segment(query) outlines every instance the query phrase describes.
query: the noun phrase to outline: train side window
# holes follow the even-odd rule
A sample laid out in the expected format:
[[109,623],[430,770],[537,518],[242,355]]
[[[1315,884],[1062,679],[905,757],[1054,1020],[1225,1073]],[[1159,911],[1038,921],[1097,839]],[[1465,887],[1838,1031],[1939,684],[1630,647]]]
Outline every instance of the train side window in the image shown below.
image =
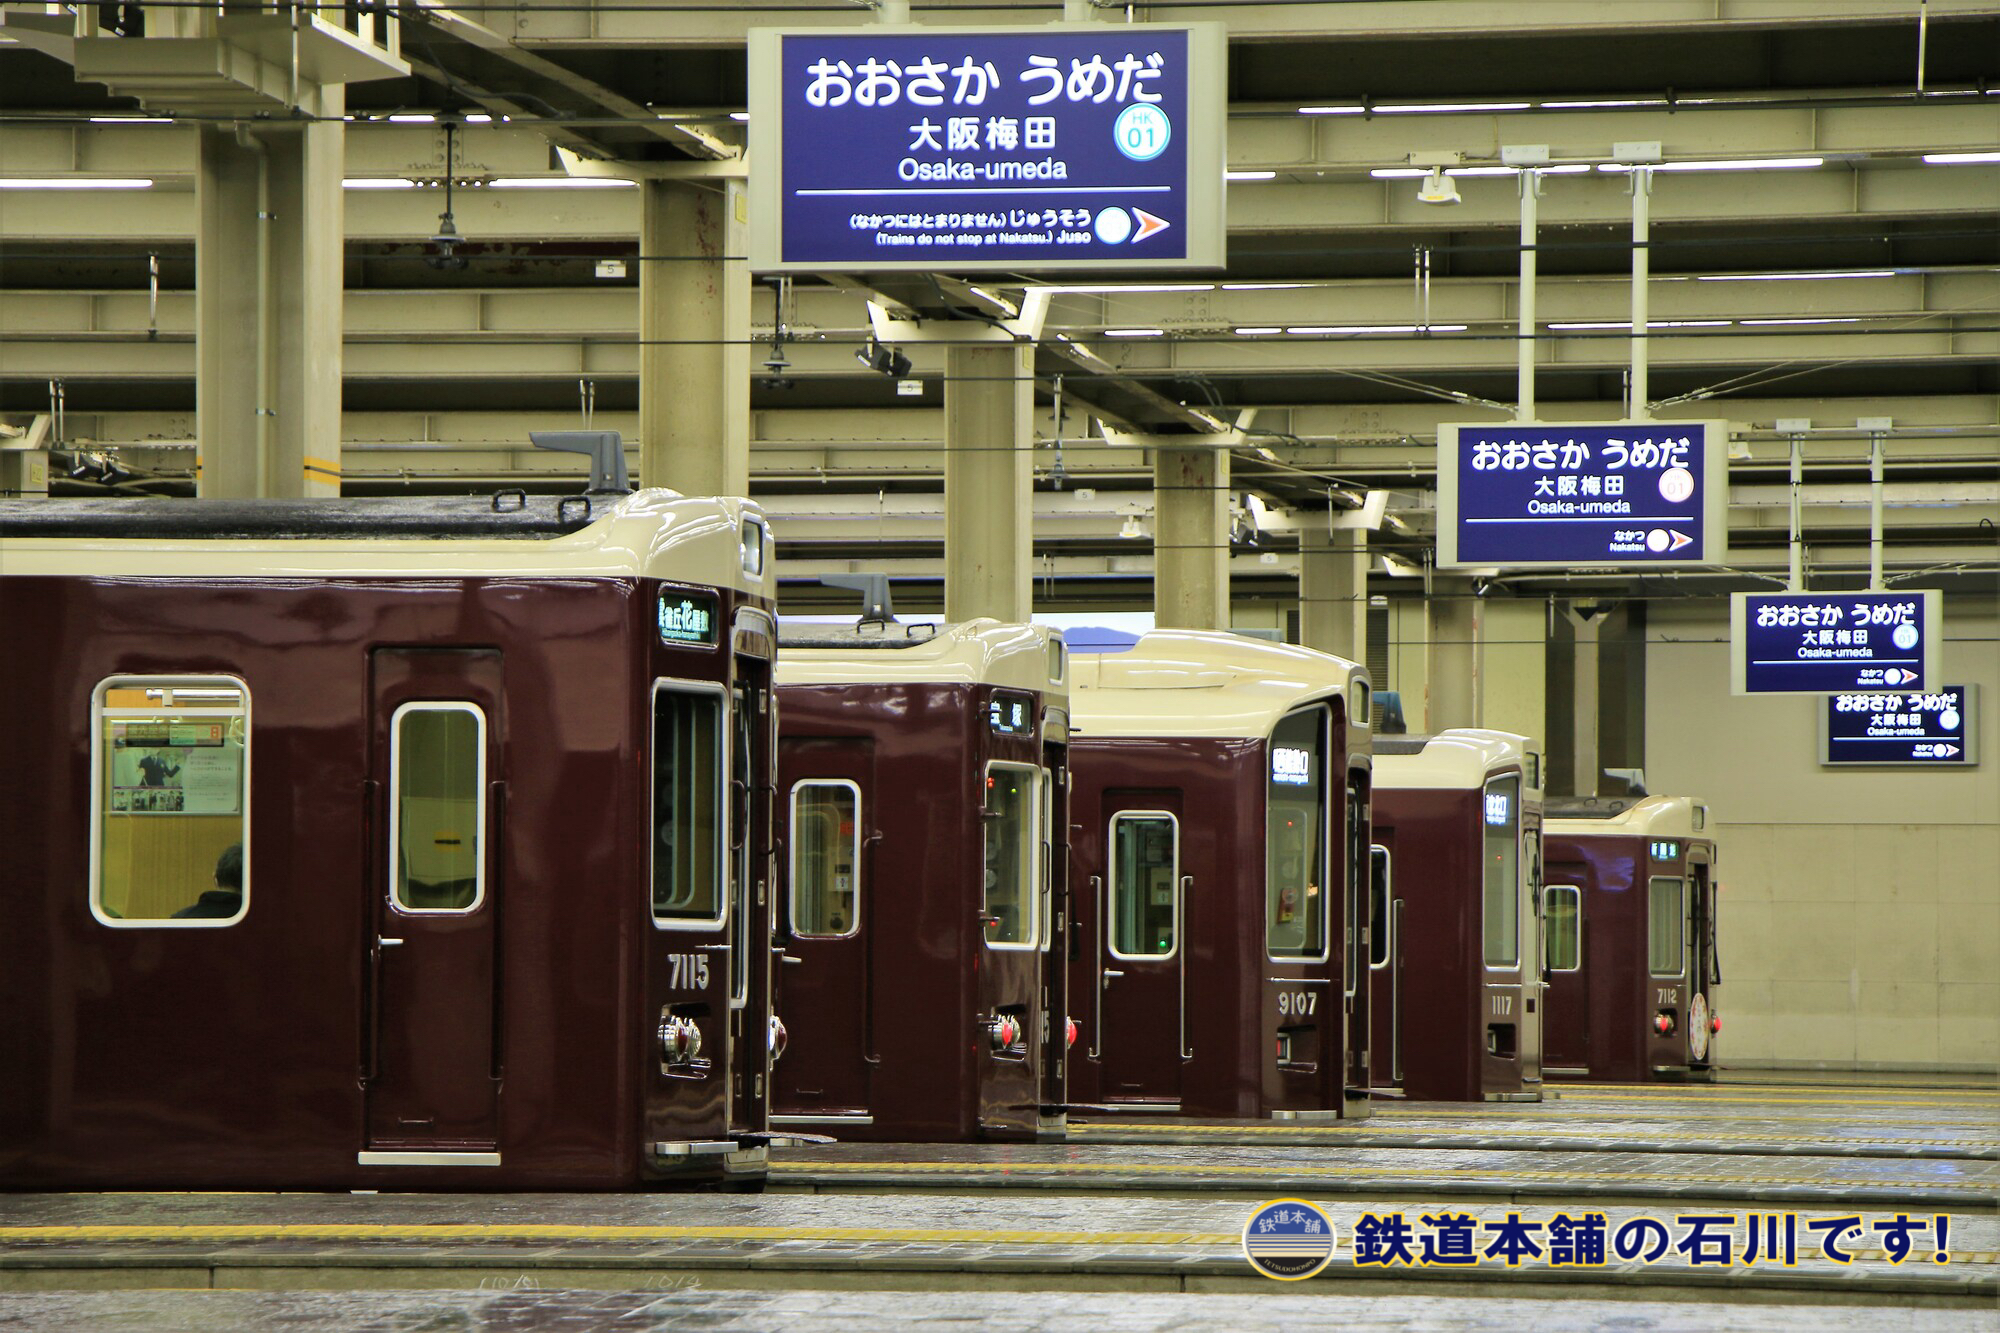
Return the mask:
[[844,780],[804,780],[793,785],[791,796],[790,926],[794,936],[821,938],[851,937],[858,931],[860,898],[860,792],[856,783]]
[[1545,892],[1547,961],[1550,972],[1574,972],[1580,970],[1581,925],[1579,888],[1567,885],[1549,885]]
[[983,841],[984,884],[982,910],[987,945],[997,949],[1033,949],[1038,947],[1040,891],[1038,883],[1040,863],[1038,852],[1039,770],[1031,766],[992,762],[986,772]]
[[89,892],[92,914],[104,925],[120,927],[223,927],[244,919],[249,903],[248,821],[250,692],[243,680],[226,676],[121,676],[104,679],[94,691],[92,706],[92,833]]
[[1168,959],[1176,953],[1180,909],[1177,819],[1166,811],[1123,811],[1111,819],[1111,878],[1108,931],[1112,956],[1123,959]]
[[485,817],[486,717],[476,705],[463,702],[410,702],[397,707],[391,719],[390,764],[390,887],[394,909],[408,913],[467,913],[483,903],[485,883],[484,833]]
[[1386,967],[1390,961],[1389,916],[1389,905],[1391,893],[1391,857],[1387,848],[1376,843],[1370,850],[1370,968]]
[[724,768],[723,697],[720,688],[703,689],[659,683],[654,687],[652,740],[652,910],[657,924],[703,929],[719,928],[727,917],[724,884],[726,774]]
[[1484,886],[1484,964],[1490,968],[1507,968],[1519,964],[1520,858],[1520,812],[1521,776],[1515,774],[1492,778],[1484,786],[1482,807]]
[[1325,960],[1328,956],[1326,894],[1329,866],[1325,764],[1325,708],[1316,706],[1290,714],[1273,729],[1269,749],[1267,783],[1266,878],[1266,954],[1273,960]]
[[1684,970],[1683,910],[1684,880],[1673,876],[1657,876],[1649,878],[1649,970],[1655,976],[1680,976]]

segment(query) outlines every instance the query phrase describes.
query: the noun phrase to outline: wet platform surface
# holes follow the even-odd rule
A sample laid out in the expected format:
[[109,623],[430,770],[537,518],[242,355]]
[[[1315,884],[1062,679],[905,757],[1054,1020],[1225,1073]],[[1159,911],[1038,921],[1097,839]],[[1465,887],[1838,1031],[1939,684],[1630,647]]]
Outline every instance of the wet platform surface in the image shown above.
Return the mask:
[[[1892,1312],[1873,1306],[1734,1305],[1724,1313],[1668,1301],[1521,1298],[1493,1292],[1452,1296],[1412,1293],[1373,1295],[1068,1293],[866,1292],[763,1292],[696,1288],[668,1292],[513,1291],[390,1293],[74,1293],[0,1297],[0,1329],[33,1329],[40,1333],[141,1329],[165,1333],[233,1333],[274,1328],[379,1331],[449,1330],[455,1333],[580,1333],[584,1330],[824,1330],[865,1333],[887,1326],[940,1322],[1017,1333],[1073,1328],[1118,1333],[1165,1333],[1198,1327],[1257,1331],[1332,1326],[1367,1333],[1447,1327],[1511,1332],[1568,1333],[1726,1327],[1738,1333],[1870,1333]],[[1994,1319],[1988,1310],[1924,1309],[1922,1327],[1941,1333],[1990,1333]]]

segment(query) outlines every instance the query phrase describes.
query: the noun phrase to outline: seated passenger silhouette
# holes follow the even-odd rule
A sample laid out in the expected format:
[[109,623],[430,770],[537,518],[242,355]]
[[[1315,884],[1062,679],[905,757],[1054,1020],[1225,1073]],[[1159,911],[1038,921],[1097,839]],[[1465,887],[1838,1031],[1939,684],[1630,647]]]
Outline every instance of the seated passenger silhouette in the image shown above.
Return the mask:
[[214,888],[204,891],[195,903],[173,914],[174,919],[214,918],[224,919],[236,916],[242,908],[243,850],[239,843],[231,845],[221,853],[214,871]]

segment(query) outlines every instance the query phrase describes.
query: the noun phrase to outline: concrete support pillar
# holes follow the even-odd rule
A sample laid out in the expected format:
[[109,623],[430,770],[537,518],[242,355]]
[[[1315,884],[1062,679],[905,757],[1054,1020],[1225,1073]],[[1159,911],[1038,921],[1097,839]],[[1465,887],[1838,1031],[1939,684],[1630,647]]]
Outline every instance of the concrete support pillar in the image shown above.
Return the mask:
[[1026,623],[1031,613],[1032,517],[1032,348],[1024,344],[955,344],[947,351],[945,487],[945,618],[954,623],[981,616]]
[[1227,450],[1211,448],[1160,448],[1155,451],[1155,622],[1158,627],[1227,630],[1230,626],[1229,579],[1229,456]]
[[1603,621],[1601,610],[1595,607],[1585,614],[1574,603],[1555,618],[1550,639],[1547,718],[1548,742],[1549,793],[1587,798],[1597,795],[1602,764],[1599,757],[1600,703],[1600,635]]
[[1547,752],[1547,696],[1546,681],[1548,604],[1540,600],[1531,601],[1489,596],[1477,601],[1476,628],[1478,640],[1477,699],[1476,714],[1479,726],[1531,737],[1531,749]]
[[1368,573],[1370,561],[1365,530],[1342,530],[1331,535],[1317,529],[1301,536],[1300,641],[1305,646],[1364,664],[1368,661]]
[[[1598,782],[1602,784],[1602,767],[1644,768],[1646,723],[1646,636],[1644,602],[1622,602],[1601,618],[1598,634]],[[1615,782],[1610,788],[1610,794],[1621,794]]]
[[739,181],[719,189],[673,181],[643,180],[640,250],[640,429],[639,484],[692,494],[747,496],[749,485],[749,358],[750,282],[746,257],[747,200]]
[[[1479,655],[1477,651],[1477,603],[1469,580],[1436,576],[1427,603],[1426,693],[1423,703],[1421,729],[1426,732],[1480,725],[1477,712]],[[1408,717],[1410,702],[1406,698],[1405,709]]]
[[342,354],[344,106],[342,90],[332,87],[320,95],[330,120],[245,131],[210,125],[198,130],[197,337],[198,492],[205,497],[294,497],[339,494]]

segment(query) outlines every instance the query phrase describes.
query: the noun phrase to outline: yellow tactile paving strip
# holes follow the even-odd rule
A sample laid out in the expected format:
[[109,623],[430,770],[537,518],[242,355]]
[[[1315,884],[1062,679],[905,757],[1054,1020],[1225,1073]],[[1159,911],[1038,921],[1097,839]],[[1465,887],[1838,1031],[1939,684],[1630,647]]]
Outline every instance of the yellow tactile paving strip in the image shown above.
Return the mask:
[[[103,1244],[202,1241],[268,1242],[273,1241],[525,1242],[556,1241],[646,1243],[668,1241],[821,1241],[863,1243],[1122,1247],[1127,1246],[1236,1248],[1237,1234],[1160,1231],[1123,1232],[767,1226],[709,1226],[521,1224],[264,1223],[260,1224],[91,1224],[0,1228],[0,1243]],[[1951,1265],[2000,1264],[2000,1251],[1952,1251]],[[1856,1261],[1885,1261],[1889,1255],[1880,1247],[1848,1247]]]
[[[1330,1179],[1417,1175],[1452,1180],[1574,1181],[1605,1185],[1627,1182],[1643,1185],[1667,1184],[1753,1186],[1890,1189],[1907,1184],[1935,1187],[1935,1181],[1912,1182],[1844,1178],[1755,1175],[1718,1183],[1713,1173],[1651,1173],[1558,1170],[1537,1166],[1531,1171],[1427,1164],[1418,1169],[1373,1165],[1297,1165],[1289,1163],[1238,1164],[1167,1162],[868,1161],[864,1162],[825,1162],[773,1165],[772,1180],[780,1184],[786,1177],[843,1174],[1045,1175],[1049,1176],[1169,1174],[1198,1177],[1229,1176]],[[1956,1188],[1978,1188],[1979,1181],[1947,1182]]]
[[[1441,1136],[1484,1134],[1496,1138],[1591,1138],[1590,1132],[1547,1120],[1497,1122],[1484,1131],[1469,1128],[1414,1125],[1373,1118],[1332,1124],[1287,1122],[1227,1124],[1175,1122],[1070,1120],[1069,1131],[1074,1137],[1108,1133],[1148,1135],[1245,1134],[1303,1138],[1384,1135]],[[1829,1143],[1827,1134],[1780,1134],[1719,1132],[1701,1125],[1700,1143]],[[2000,1144],[2000,1132],[1985,1140],[1950,1140],[1910,1137],[1843,1137],[1838,1142],[1851,1145],[1924,1146],[1976,1148]],[[1685,1136],[1690,1127],[1678,1124],[1636,1126],[1627,1124],[1620,1134],[1659,1137]],[[1926,1127],[1910,1126],[1910,1134],[1921,1134]],[[1894,1126],[1869,1126],[1870,1131],[1899,1128]]]

